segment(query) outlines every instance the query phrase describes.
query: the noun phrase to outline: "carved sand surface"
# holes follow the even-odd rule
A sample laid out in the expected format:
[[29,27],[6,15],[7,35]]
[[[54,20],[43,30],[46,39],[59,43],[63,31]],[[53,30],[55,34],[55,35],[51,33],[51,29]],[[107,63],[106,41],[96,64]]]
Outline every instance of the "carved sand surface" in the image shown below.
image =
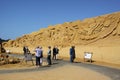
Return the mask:
[[[108,38],[108,40],[112,38],[119,38],[120,30],[120,12],[116,12],[116,13],[109,14],[101,16],[93,17],[95,18],[89,18],[82,21],[78,20],[79,21],[70,22],[66,22],[62,24],[52,25],[54,26],[48,26],[48,28],[40,29],[39,31],[33,32],[29,34],[27,34],[14,40],[11,40],[7,43],[3,45],[7,46],[20,47],[25,45],[30,46],[37,46],[39,44],[43,46],[56,45],[61,46],[78,45],[84,45],[96,42],[100,40],[102,40]],[[114,40],[113,43],[115,42]],[[105,43],[104,45],[106,45]]]

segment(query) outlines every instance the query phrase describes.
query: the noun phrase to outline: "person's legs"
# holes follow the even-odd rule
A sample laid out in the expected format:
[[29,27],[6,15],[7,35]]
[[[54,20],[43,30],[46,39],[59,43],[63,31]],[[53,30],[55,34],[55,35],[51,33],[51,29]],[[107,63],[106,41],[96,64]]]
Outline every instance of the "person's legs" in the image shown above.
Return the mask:
[[40,66],[42,66],[42,58],[40,58]]
[[49,56],[47,56],[47,61],[49,66],[50,61],[49,60]]
[[73,62],[73,58],[74,57],[70,56],[70,62]]
[[49,65],[53,64],[51,62],[51,55],[49,58],[50,61]]
[[40,57],[38,57],[38,66],[40,66]]
[[52,59],[55,59],[56,57],[55,53],[53,53],[53,55]]
[[73,57],[72,61],[73,60],[74,63],[75,57]]
[[56,59],[56,53],[55,55],[55,61]]
[[51,65],[51,58],[50,54],[47,58],[48,64],[49,65]]
[[37,57],[36,55],[36,66],[40,66],[40,57]]
[[36,55],[36,66],[38,66],[38,57]]

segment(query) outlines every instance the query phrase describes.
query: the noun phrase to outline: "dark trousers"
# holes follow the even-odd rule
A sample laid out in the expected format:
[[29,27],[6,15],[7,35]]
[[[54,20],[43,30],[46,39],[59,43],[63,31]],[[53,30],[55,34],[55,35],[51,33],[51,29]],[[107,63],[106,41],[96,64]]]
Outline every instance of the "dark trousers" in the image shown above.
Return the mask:
[[70,62],[74,62],[75,57],[71,55],[70,56]]
[[47,58],[48,65],[51,65],[51,55],[48,55]]
[[40,66],[40,57],[37,57],[36,55],[36,66]]
[[54,52],[52,59],[55,59],[56,61],[56,54]]

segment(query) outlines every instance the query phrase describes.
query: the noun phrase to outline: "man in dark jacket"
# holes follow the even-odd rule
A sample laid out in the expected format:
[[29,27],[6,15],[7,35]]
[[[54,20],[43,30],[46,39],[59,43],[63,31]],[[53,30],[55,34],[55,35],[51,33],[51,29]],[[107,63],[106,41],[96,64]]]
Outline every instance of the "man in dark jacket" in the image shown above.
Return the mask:
[[52,59],[56,60],[56,48],[54,46],[53,51],[53,55]]
[[70,62],[74,62],[75,56],[76,58],[75,53],[75,46],[72,46],[70,49]]

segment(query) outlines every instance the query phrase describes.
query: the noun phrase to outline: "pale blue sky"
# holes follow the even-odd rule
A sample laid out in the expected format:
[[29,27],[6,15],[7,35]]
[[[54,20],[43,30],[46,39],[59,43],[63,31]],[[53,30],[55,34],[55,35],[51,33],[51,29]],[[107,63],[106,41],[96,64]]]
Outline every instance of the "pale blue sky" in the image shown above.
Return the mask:
[[22,36],[22,35],[31,33],[31,32],[40,30],[41,28],[45,28],[49,26],[50,25],[61,24],[65,22],[69,22],[78,20],[82,20],[86,18],[89,18],[97,16],[111,13],[120,11],[120,0],[0,0],[0,38],[7,39],[15,39],[18,37]]

